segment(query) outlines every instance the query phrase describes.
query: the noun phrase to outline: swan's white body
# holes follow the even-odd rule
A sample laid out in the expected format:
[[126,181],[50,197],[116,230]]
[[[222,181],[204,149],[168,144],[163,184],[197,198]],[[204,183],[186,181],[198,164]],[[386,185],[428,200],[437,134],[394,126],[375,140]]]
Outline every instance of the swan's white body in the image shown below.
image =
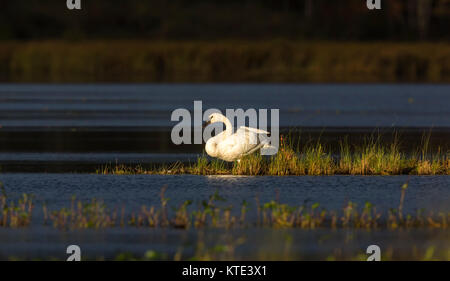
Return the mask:
[[226,130],[211,138],[206,142],[205,149],[209,156],[218,158],[227,161],[232,162],[241,158],[242,156],[250,154],[260,149],[273,149],[270,145],[269,132],[259,129],[241,126],[233,135],[233,130],[230,120],[221,114],[215,113],[210,116],[210,123],[223,122],[225,125]]

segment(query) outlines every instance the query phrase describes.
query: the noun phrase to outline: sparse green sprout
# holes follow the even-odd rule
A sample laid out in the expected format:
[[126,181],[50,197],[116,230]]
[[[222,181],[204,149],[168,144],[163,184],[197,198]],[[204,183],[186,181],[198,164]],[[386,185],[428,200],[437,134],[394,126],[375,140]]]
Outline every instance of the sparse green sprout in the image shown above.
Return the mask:
[[404,183],[402,186],[402,190],[406,190],[408,187],[408,183]]
[[[258,199],[256,206],[259,219],[255,222],[247,221],[246,215],[250,208],[249,203],[243,200],[240,207],[240,216],[234,215],[234,209],[232,205],[221,206],[218,202],[224,202],[225,198],[221,196],[217,190],[205,200],[201,201],[197,208],[191,206],[193,202],[187,199],[176,208],[171,208],[172,212],[169,212],[169,199],[165,197],[166,186],[161,189],[161,206],[143,206],[138,210],[126,215],[124,206],[119,217],[117,208],[111,209],[101,200],[93,199],[89,202],[77,201],[73,196],[69,207],[64,207],[58,210],[49,211],[45,203],[43,204],[44,224],[51,223],[55,228],[66,230],[91,228],[96,229],[124,226],[125,222],[134,227],[167,228],[176,228],[187,229],[191,227],[200,229],[205,227],[220,228],[244,227],[251,225],[258,227],[285,228],[296,228],[313,229],[319,227],[369,229],[383,228],[390,229],[421,227],[447,229],[450,218],[450,213],[441,211],[436,214],[432,212],[425,215],[424,209],[418,209],[415,216],[408,214],[403,218],[403,203],[406,191],[403,184],[401,188],[401,196],[399,208],[392,208],[385,214],[379,213],[374,205],[367,201],[361,209],[353,202],[349,201],[345,207],[340,210],[319,210],[320,204],[316,202],[309,207],[307,199],[301,206],[291,206],[287,204],[280,203],[278,199],[269,201],[261,204]],[[33,196],[24,194],[20,199],[7,202],[6,197],[0,195],[0,227],[25,227],[31,224],[33,205],[32,200]]]

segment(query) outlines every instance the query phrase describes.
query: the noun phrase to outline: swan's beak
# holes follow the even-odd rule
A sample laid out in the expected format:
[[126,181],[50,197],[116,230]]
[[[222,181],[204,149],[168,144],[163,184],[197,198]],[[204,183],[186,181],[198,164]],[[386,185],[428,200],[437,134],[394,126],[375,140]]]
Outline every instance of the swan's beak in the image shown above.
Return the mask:
[[207,126],[211,124],[211,121],[209,120],[205,122],[204,121],[202,127],[203,129],[207,127]]

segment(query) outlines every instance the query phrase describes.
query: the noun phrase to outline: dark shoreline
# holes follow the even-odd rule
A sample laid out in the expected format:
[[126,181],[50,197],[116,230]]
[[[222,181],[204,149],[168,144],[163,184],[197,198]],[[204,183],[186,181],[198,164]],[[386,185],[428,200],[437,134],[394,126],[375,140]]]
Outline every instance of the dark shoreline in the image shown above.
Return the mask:
[[[204,145],[176,145],[170,142],[171,127],[166,127],[2,127],[0,131],[0,152],[119,152],[162,153],[202,153]],[[380,128],[370,127],[306,127],[292,128],[282,127],[279,134],[288,135],[296,142],[300,136],[300,145],[304,142],[315,142],[319,140],[328,146],[333,151],[339,150],[339,142],[346,138],[349,144],[357,146],[364,144],[365,139],[372,137],[379,138],[381,142],[390,143],[396,136],[400,140],[400,144],[403,151],[410,152],[422,146],[423,138],[429,136],[429,148],[433,150],[440,147],[441,151],[449,150],[450,127],[429,128],[411,127],[384,127]]]
[[274,40],[257,41],[251,40],[221,40],[214,41],[196,40],[192,41],[130,40],[91,40],[71,41],[59,40],[4,41],[0,48],[0,81],[22,83],[88,83],[123,82],[123,83],[162,82],[174,83],[217,82],[298,82],[341,83],[407,82],[446,83],[450,82],[450,77],[446,63],[449,57],[448,42],[386,42]]

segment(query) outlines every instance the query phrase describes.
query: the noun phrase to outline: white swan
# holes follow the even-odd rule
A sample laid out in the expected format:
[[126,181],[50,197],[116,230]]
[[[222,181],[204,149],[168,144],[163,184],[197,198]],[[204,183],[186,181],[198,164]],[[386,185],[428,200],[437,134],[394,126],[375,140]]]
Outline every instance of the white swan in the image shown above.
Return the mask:
[[208,155],[214,157],[230,162],[237,160],[239,161],[242,156],[250,154],[260,149],[274,149],[274,147],[270,145],[270,139],[268,138],[269,132],[263,130],[241,126],[233,135],[233,130],[232,125],[229,119],[220,113],[214,113],[209,116],[209,123],[221,122],[225,124],[225,131],[211,138],[206,142],[205,149]]

